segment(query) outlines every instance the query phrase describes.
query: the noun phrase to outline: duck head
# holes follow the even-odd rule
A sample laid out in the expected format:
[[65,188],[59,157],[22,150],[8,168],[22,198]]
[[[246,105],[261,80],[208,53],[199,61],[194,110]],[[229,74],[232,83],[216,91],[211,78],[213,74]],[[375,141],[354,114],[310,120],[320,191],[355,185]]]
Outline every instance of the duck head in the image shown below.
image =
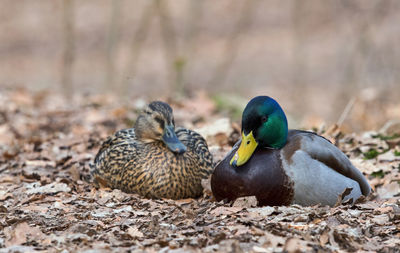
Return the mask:
[[169,149],[175,153],[184,153],[187,149],[185,145],[180,141],[176,135],[175,130],[175,124],[172,109],[167,103],[162,102],[158,101],[154,101],[144,108],[143,112],[139,116],[135,124],[135,133],[138,139],[142,141],[147,143],[156,141],[160,141],[164,142]]
[[246,106],[242,115],[242,137],[240,146],[230,162],[231,166],[240,166],[246,163],[250,158],[257,147],[266,148],[272,148],[277,149],[281,148],[286,144],[288,132],[287,120],[285,114],[279,104],[273,99],[267,96],[259,96],[252,99]]

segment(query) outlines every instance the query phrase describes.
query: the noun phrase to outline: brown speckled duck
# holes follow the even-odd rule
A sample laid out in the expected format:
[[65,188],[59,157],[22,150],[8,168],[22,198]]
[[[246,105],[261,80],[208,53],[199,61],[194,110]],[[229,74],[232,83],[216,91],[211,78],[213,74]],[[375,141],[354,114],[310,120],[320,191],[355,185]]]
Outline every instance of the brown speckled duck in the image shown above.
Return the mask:
[[161,198],[180,199],[200,196],[202,192],[201,179],[207,178],[213,172],[213,160],[205,140],[196,132],[183,128],[176,128],[171,107],[163,102],[156,101],[149,104],[138,117],[134,127],[130,129],[120,130],[106,140],[95,157],[93,175],[96,183],[112,188],[120,189],[125,192],[136,193],[148,198]]
[[211,179],[211,185],[213,193],[217,200],[234,200],[239,197],[255,195],[260,205],[286,205],[290,204],[311,205],[318,204],[334,206],[340,194],[347,188],[351,188],[350,194],[345,197],[344,201],[350,199],[355,200],[363,195],[367,196],[371,190],[370,186],[361,172],[353,166],[345,154],[323,137],[311,132],[296,130],[288,130],[287,119],[280,105],[272,98],[265,96],[254,97],[247,105],[242,116],[242,138],[233,148],[229,154],[216,166]]

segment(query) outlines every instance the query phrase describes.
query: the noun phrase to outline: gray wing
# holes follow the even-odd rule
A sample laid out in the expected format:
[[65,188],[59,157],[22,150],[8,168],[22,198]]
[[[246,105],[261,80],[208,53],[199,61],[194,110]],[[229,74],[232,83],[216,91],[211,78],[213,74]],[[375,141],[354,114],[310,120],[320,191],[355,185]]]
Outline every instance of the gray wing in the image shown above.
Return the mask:
[[358,182],[360,186],[363,195],[367,196],[371,193],[371,188],[369,184],[363,174],[355,167],[352,164],[346,155],[339,149],[326,139],[316,134],[311,132],[300,131],[299,135],[302,137],[300,145],[302,150],[308,153],[310,157],[325,164],[339,173]]

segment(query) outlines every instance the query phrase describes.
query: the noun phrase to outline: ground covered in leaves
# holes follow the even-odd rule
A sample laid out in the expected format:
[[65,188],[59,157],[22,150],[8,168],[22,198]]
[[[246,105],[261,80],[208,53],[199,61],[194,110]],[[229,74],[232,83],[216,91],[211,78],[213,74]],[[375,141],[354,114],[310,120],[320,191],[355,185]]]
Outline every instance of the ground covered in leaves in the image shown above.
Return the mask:
[[[374,195],[354,205],[342,205],[332,208],[323,206],[303,207],[295,205],[284,207],[255,207],[255,201],[252,197],[240,199],[233,203],[216,203],[206,188],[203,198],[176,201],[143,199],[136,195],[124,193],[118,190],[96,189],[90,184],[89,166],[103,140],[115,130],[132,126],[139,110],[147,102],[138,99],[124,103],[107,96],[79,96],[69,99],[49,93],[30,94],[22,90],[0,90],[0,252],[31,252],[35,251],[66,252],[84,251],[91,252],[151,251],[258,252],[335,251],[354,251],[359,250],[393,252],[400,250],[400,200],[399,196],[400,168],[400,128],[395,126],[386,127],[385,132],[372,132],[344,135],[335,127],[326,130],[324,135],[342,149],[366,176],[374,189]],[[198,130],[208,141],[216,161],[220,160],[238,138],[239,125],[222,116],[211,101],[202,93],[190,99],[178,101],[169,101],[174,109],[176,124]],[[206,180],[203,185],[208,188]]]

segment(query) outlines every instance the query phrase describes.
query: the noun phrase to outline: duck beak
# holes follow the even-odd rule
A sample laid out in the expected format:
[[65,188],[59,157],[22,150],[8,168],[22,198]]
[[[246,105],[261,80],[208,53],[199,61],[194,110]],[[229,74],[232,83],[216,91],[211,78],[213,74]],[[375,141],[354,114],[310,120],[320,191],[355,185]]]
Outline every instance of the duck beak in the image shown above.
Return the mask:
[[242,140],[239,148],[229,163],[233,166],[240,166],[246,163],[250,158],[258,145],[257,141],[254,138],[252,131],[247,135],[244,135],[244,132],[242,132]]
[[174,126],[172,125],[167,125],[164,130],[164,132],[162,138],[163,141],[171,151],[172,151],[179,154],[184,153],[187,149],[185,145],[178,139],[174,130]]

